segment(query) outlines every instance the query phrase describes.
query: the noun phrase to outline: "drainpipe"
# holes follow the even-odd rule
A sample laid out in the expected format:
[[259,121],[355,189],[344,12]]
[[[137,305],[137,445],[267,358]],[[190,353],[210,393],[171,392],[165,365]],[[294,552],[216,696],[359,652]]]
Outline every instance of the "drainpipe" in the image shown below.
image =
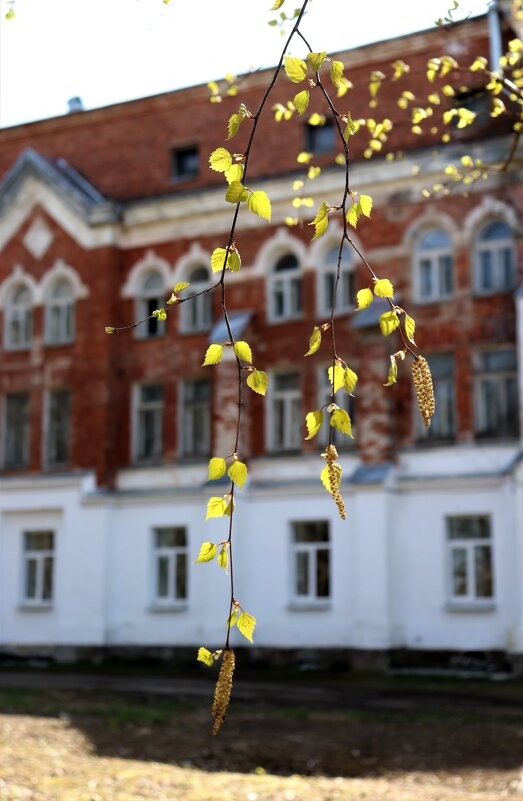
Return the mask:
[[499,63],[503,53],[500,14],[500,10],[498,0],[494,0],[489,7],[487,15],[489,31],[490,53],[489,67],[491,71],[502,74],[502,70]]

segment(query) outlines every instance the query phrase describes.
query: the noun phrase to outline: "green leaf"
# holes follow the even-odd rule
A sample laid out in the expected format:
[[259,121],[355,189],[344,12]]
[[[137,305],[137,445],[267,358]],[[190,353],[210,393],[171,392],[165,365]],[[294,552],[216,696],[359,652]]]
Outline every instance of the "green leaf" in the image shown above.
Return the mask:
[[357,292],[357,310],[362,310],[368,307],[372,303],[373,299],[373,294],[370,288],[365,288]]
[[255,392],[261,395],[265,395],[268,387],[268,376],[266,372],[258,370],[254,370],[250,372],[247,378],[247,385]]
[[370,218],[373,202],[371,196],[367,195],[359,195],[359,204],[362,214],[367,217]]
[[243,462],[239,461],[234,461],[229,468],[228,474],[232,481],[236,484],[241,488],[242,488],[244,484],[247,477],[247,467]]
[[211,561],[215,558],[218,548],[218,546],[210,542],[204,542],[201,546],[200,551],[195,563],[203,563]]
[[231,248],[227,261],[227,268],[234,272],[238,272],[241,267],[241,258],[239,253],[236,249],[232,250]]
[[208,366],[217,364],[221,361],[223,352],[223,345],[213,344],[208,347],[206,353],[205,358],[202,366]]
[[229,185],[224,199],[228,202],[236,204],[237,203],[246,201],[249,195],[247,191],[243,185],[240,181],[232,181]]
[[242,114],[238,113],[234,113],[228,120],[228,130],[227,139],[230,139],[234,137],[238,131],[241,124],[245,118]]
[[317,53],[309,52],[307,56],[307,60],[314,72],[318,72],[320,68],[326,57],[327,53],[325,52],[321,52]]
[[274,3],[271,9],[272,10],[276,10],[280,9],[285,1],[286,0],[274,0]]
[[303,61],[297,58],[291,57],[285,57],[284,64],[285,71],[287,76],[292,82],[297,83],[305,79],[307,70],[307,64]]
[[222,517],[223,516],[231,513],[227,511],[230,504],[230,496],[224,497],[211,497],[207,506],[207,510],[206,519]]
[[253,642],[253,635],[256,623],[256,618],[250,615],[247,612],[243,611],[237,616],[236,624],[238,628],[241,633],[248,641]]
[[260,217],[269,221],[271,221],[271,203],[266,193],[262,191],[256,191],[251,193],[248,200],[248,206],[251,211]]
[[381,315],[379,319],[380,328],[383,335],[387,336],[391,334],[399,327],[400,323],[399,317],[395,311],[390,311]]
[[342,409],[337,409],[332,412],[330,419],[330,425],[337,430],[351,437],[352,435],[351,421],[348,412]]
[[416,345],[414,338],[415,334],[415,320],[406,313],[404,322],[406,335],[410,342]]
[[310,412],[306,414],[306,423],[308,434],[305,440],[311,440],[316,436],[320,429],[323,423],[323,413],[321,409]]
[[348,393],[352,393],[355,387],[358,380],[357,374],[348,367],[344,371],[344,387]]
[[387,383],[384,384],[385,387],[389,387],[396,383],[397,379],[397,375],[398,371],[396,359],[394,355],[390,355],[390,361],[391,363],[389,369]]
[[228,565],[228,556],[227,549],[224,545],[218,554],[217,560],[218,564],[223,570],[227,571]]
[[214,662],[213,654],[207,649],[201,646],[198,651],[197,660],[202,662],[208,666],[212,666]]
[[209,158],[209,163],[212,170],[219,172],[226,172],[231,166],[233,162],[233,157],[226,148],[218,148],[212,152]]
[[326,120],[325,116],[316,112],[315,112],[308,118],[308,124],[312,126],[322,126],[325,124]]
[[165,321],[167,318],[167,313],[165,309],[161,308],[161,309],[154,310],[151,316],[156,318],[160,321]]
[[320,327],[314,326],[312,334],[309,341],[309,349],[305,356],[310,356],[317,352],[320,347],[321,343],[321,332]]
[[309,102],[309,94],[308,90],[303,90],[294,97],[293,102],[299,114],[303,114],[306,110],[308,106]]
[[379,297],[388,298],[392,298],[394,294],[393,286],[389,279],[381,279],[374,282],[374,294]]
[[353,202],[353,204],[346,214],[346,218],[348,223],[356,229],[359,218],[362,214],[360,204],[357,202]]
[[252,352],[250,347],[247,342],[243,341],[237,341],[234,345],[234,352],[237,357],[241,360],[250,364],[252,363]]
[[222,270],[224,266],[226,250],[225,248],[216,248],[213,252],[211,256],[211,265],[213,273],[218,272]]
[[229,184],[236,181],[241,182],[243,176],[244,170],[243,164],[239,164],[235,163],[225,172],[225,177]]
[[309,225],[315,225],[315,233],[313,237],[313,241],[319,238],[324,234],[327,229],[328,225],[328,217],[329,207],[326,202],[322,202],[314,219]]
[[182,291],[191,285],[187,282],[179,282],[173,287],[173,293],[177,293]]
[[208,480],[215,480],[219,479],[225,475],[226,469],[226,461],[222,458],[215,457],[210,459],[208,469]]
[[345,372],[344,368],[340,365],[335,365],[334,368],[332,366],[328,368],[328,375],[330,384],[333,385],[334,392],[337,392],[340,388],[344,387],[345,377]]
[[330,79],[333,84],[336,88],[340,87],[342,83],[341,78],[342,80],[344,70],[344,66],[343,62],[339,61],[332,61],[330,68]]
[[343,135],[345,142],[348,142],[350,136],[355,134],[357,130],[357,126],[352,119],[350,113],[347,116],[347,124],[345,129]]

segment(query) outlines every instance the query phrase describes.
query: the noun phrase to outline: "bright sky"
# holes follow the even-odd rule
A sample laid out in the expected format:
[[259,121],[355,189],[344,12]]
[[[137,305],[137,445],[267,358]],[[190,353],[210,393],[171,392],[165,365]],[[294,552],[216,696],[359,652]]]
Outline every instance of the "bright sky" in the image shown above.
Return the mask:
[[[67,99],[79,95],[88,109],[170,90],[220,77],[229,72],[236,73],[277,63],[282,42],[278,29],[269,26],[271,0],[174,0],[167,6],[160,0],[15,0],[16,18],[9,21],[4,20],[10,0],[0,0],[0,128],[67,113]],[[312,0],[303,29],[314,50],[332,52],[430,27],[437,18],[445,15],[453,0]],[[461,0],[462,11],[476,15],[486,11],[487,0]],[[282,10],[296,7],[300,0],[287,0]]]

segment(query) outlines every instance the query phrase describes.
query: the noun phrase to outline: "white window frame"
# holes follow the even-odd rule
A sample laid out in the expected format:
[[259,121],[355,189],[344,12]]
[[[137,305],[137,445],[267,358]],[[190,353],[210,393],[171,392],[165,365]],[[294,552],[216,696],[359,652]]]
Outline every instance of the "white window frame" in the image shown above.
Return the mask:
[[[414,281],[416,302],[420,304],[426,304],[448,299],[453,296],[455,283],[454,268],[454,256],[451,236],[445,229],[434,227],[424,231],[419,238],[415,246],[413,259],[414,265]],[[434,232],[443,233],[449,240],[448,246],[436,248],[422,248],[423,241],[429,234]],[[431,276],[431,294],[422,294],[422,272],[423,262],[428,262]],[[450,258],[451,287],[449,291],[443,286],[444,282],[443,278],[444,268],[442,262],[443,258]]]
[[[21,602],[23,606],[47,608],[52,607],[55,596],[55,576],[56,532],[50,529],[40,529],[36,530],[23,530],[22,535],[21,586]],[[27,546],[29,536],[38,534],[52,535],[52,547],[31,549]],[[51,560],[51,583],[50,594],[49,598],[44,598],[44,581],[46,560]],[[28,594],[28,575],[29,563],[35,563],[35,593],[33,597]]]
[[[332,291],[327,292],[326,282],[330,275],[333,287],[336,279],[338,264],[339,244],[333,244],[327,250],[323,252],[317,272],[317,294],[318,302],[317,306],[319,316],[331,315],[332,307]],[[335,316],[354,312],[355,265],[352,255],[346,245],[343,250],[340,272],[340,279],[338,283],[334,312]],[[350,289],[350,297],[347,301],[344,294],[345,282],[348,282]],[[335,253],[335,260],[330,259]]]
[[[147,382],[149,383],[138,384],[133,387],[132,412],[132,449],[133,461],[139,464],[153,462],[160,462],[164,453],[164,425],[165,403],[165,386],[160,383]],[[144,453],[143,442],[143,426],[142,419],[143,415],[152,413],[155,417],[152,453],[148,454]],[[146,401],[142,399],[142,390],[151,387],[162,388],[162,396],[160,400]]]
[[[447,598],[450,606],[491,606],[495,601],[496,584],[494,573],[494,553],[491,517],[487,514],[478,514],[462,515],[447,515],[445,523],[446,548],[447,554]],[[475,537],[451,538],[451,521],[458,519],[463,520],[470,519],[475,520],[479,519],[487,521],[488,531],[488,537]],[[478,595],[477,590],[478,578],[475,565],[476,551],[479,547],[488,548],[491,577],[492,591],[490,595]],[[465,551],[465,569],[467,592],[463,594],[454,593],[454,568],[453,553],[459,550]]]
[[[212,304],[213,294],[210,292],[205,292],[190,300],[181,304],[180,329],[181,333],[188,334],[209,331],[212,325],[212,316],[213,308]],[[187,272],[187,281],[191,284],[186,293],[191,295],[201,292],[209,287],[211,282],[211,278],[208,268],[203,264],[194,264]],[[201,279],[194,280],[192,276],[197,275],[205,269],[207,277],[205,280]]]
[[[166,326],[165,322],[156,318],[149,319],[153,311],[165,307],[165,284],[164,277],[161,271],[152,267],[143,273],[138,283],[139,288],[136,300],[136,320],[146,320],[134,329],[136,338],[144,340],[149,339],[155,339],[165,334],[166,330]],[[158,277],[161,288],[157,288],[147,289],[147,282],[154,277]]]
[[[443,442],[454,442],[457,435],[457,419],[456,386],[455,378],[456,374],[455,357],[453,353],[446,352],[427,355],[427,360],[432,372],[436,411],[429,428],[425,427],[419,411],[419,407],[413,391],[413,407],[416,437],[419,441],[436,443]],[[438,359],[438,357],[448,357],[450,367],[448,375],[438,376],[437,367],[433,369],[431,365],[431,359]],[[442,434],[438,429],[439,421],[445,414],[445,422],[451,422],[452,432]]]
[[[3,465],[5,469],[23,469],[29,467],[30,461],[30,426],[31,410],[30,405],[31,401],[29,393],[25,392],[15,392],[13,393],[8,393],[4,396],[3,411]],[[9,398],[23,398],[26,402],[27,407],[25,411],[25,415],[22,421],[22,431],[15,430],[9,419]],[[22,455],[21,460],[14,460],[9,458],[9,447],[12,435],[17,442],[21,443]]]
[[[280,254],[273,264],[267,283],[269,322],[275,323],[290,320],[300,319],[303,315],[303,278],[299,258],[292,250]],[[289,257],[296,258],[296,267],[289,268],[277,271],[278,266],[284,259]],[[276,293],[282,296],[282,311],[277,310]]]
[[[472,355],[475,363],[474,403],[475,435],[479,438],[513,438],[518,436],[519,428],[519,423],[517,407],[514,416],[516,426],[514,431],[503,431],[499,424],[495,424],[492,430],[487,429],[486,420],[488,416],[485,395],[483,387],[486,382],[494,386],[494,390],[502,406],[508,407],[508,379],[513,379],[518,393],[517,353],[513,345],[509,344],[505,347],[478,351]],[[482,358],[489,353],[508,351],[514,352],[515,366],[513,370],[488,370],[483,367]],[[519,405],[516,400],[516,407]]]
[[[70,282],[64,278],[58,278],[51,286],[47,296],[45,308],[45,344],[50,345],[59,345],[70,344],[74,341],[75,333],[75,303],[74,290]],[[62,287],[66,287],[70,291],[68,296],[61,296],[57,294]],[[56,332],[54,330],[56,321]]]
[[[473,259],[474,271],[474,289],[476,294],[481,296],[510,291],[514,288],[516,281],[516,255],[514,237],[509,225],[504,220],[491,220],[483,226],[476,236]],[[489,288],[481,287],[481,255],[488,252],[492,258],[493,286]],[[499,223],[505,226],[510,233],[506,238],[481,241],[482,235],[492,223]],[[502,253],[510,249],[512,261],[512,280],[509,284],[505,281],[504,268],[502,261]]]
[[332,441],[338,450],[354,447],[356,434],[355,421],[354,397],[348,393],[343,388],[336,393],[334,401],[340,408],[346,410],[351,420],[351,425],[353,436],[352,438],[334,428],[330,426],[330,415],[326,407],[332,403],[332,386],[329,380],[328,373],[328,369],[333,364],[326,364],[317,369],[318,408],[322,408],[324,420],[321,428],[316,437],[318,444],[322,449],[326,447],[329,441],[329,430],[332,428]]
[[[267,413],[267,434],[268,450],[274,453],[295,452],[300,450],[303,438],[302,423],[302,410],[301,375],[296,369],[295,370],[281,371],[271,374],[269,385],[270,389]],[[291,389],[277,389],[278,377],[297,376],[299,387]],[[283,420],[283,436],[281,442],[277,440],[276,433],[277,417],[276,404],[282,404]],[[293,429],[293,407],[298,409],[297,419],[300,425]]]
[[[44,401],[44,462],[46,467],[59,467],[67,465],[70,461],[71,453],[70,443],[71,430],[72,392],[66,388],[53,388],[46,393]],[[65,415],[61,421],[65,429],[66,448],[67,452],[64,459],[56,459],[53,455],[54,450],[52,439],[55,434],[53,427],[54,423],[52,416],[52,411],[53,397],[60,395],[66,398],[66,406]]]
[[[314,606],[325,607],[330,606],[333,597],[332,586],[332,539],[329,520],[297,520],[290,523],[291,562],[292,566],[291,591],[292,604],[298,606]],[[297,527],[306,525],[326,526],[327,532],[327,539],[307,542],[296,541]],[[318,555],[319,551],[328,551],[327,565],[328,573],[328,595],[319,595],[317,578],[318,568]],[[306,561],[308,565],[307,591],[303,593],[298,593],[299,559],[301,555],[306,556]]]
[[[189,553],[188,532],[186,526],[155,526],[152,530],[152,603],[154,607],[163,608],[185,608],[189,598]],[[182,532],[186,542],[182,545],[158,545],[158,534],[168,531]],[[177,572],[177,562],[179,558],[183,558],[185,565],[185,591],[184,595],[178,595]],[[162,559],[167,560],[167,592],[166,596],[160,595],[159,576],[159,564]]]
[[[187,379],[179,383],[179,418],[180,424],[177,430],[180,432],[179,451],[181,457],[187,459],[201,459],[210,456],[212,445],[212,383],[210,379]],[[189,389],[198,383],[207,384],[209,397],[205,399],[188,399]],[[199,438],[201,444],[196,447],[194,416],[200,415],[203,427],[203,436]]]
[[[11,289],[4,307],[4,344],[6,350],[23,350],[28,349],[31,345],[32,340],[33,318],[33,306],[32,293],[30,287],[25,283],[19,283]],[[17,302],[16,298],[20,291],[24,289],[27,294],[27,302]],[[19,331],[17,335],[13,335],[15,331]]]

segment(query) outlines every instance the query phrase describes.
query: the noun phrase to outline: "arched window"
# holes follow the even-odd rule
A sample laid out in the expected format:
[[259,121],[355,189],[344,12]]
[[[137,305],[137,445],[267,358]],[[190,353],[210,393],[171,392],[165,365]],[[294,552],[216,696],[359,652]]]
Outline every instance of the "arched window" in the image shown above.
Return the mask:
[[[210,329],[212,322],[212,292],[206,292],[186,302],[181,305],[181,330],[186,333],[205,331]],[[185,294],[196,294],[204,290],[209,287],[210,277],[208,269],[203,265],[198,265],[190,269],[187,276],[187,281],[191,284]]]
[[32,336],[32,299],[30,290],[26,285],[20,284],[12,289],[8,297],[5,309],[5,346],[9,349],[21,349],[29,347]]
[[[328,250],[318,269],[318,284],[319,310],[320,314],[330,314],[334,289],[338,266],[339,250],[338,244]],[[354,308],[354,264],[349,249],[345,246],[342,252],[340,267],[340,279],[336,290],[335,313],[344,313],[350,311]]]
[[515,254],[513,233],[508,225],[501,221],[492,221],[482,228],[476,240],[475,253],[475,288],[478,293],[483,294],[506,291],[512,289],[515,284]]
[[431,229],[423,235],[416,246],[415,255],[415,271],[416,297],[419,302],[429,302],[436,301],[450,297],[453,291],[453,262],[452,245],[449,235],[441,229]]
[[66,344],[72,342],[74,337],[74,296],[73,289],[69,281],[65,279],[58,279],[51,287],[47,298],[45,310],[45,341],[49,344]]
[[302,311],[302,279],[298,259],[293,253],[288,253],[279,257],[274,266],[270,277],[269,290],[269,312],[271,320],[277,321],[299,317]]
[[139,297],[137,299],[137,319],[141,320],[147,318],[146,322],[136,328],[137,336],[144,339],[157,337],[164,334],[165,330],[165,323],[151,316],[155,310],[164,307],[164,298],[165,290],[163,277],[157,270],[151,270],[145,274],[142,280]]

